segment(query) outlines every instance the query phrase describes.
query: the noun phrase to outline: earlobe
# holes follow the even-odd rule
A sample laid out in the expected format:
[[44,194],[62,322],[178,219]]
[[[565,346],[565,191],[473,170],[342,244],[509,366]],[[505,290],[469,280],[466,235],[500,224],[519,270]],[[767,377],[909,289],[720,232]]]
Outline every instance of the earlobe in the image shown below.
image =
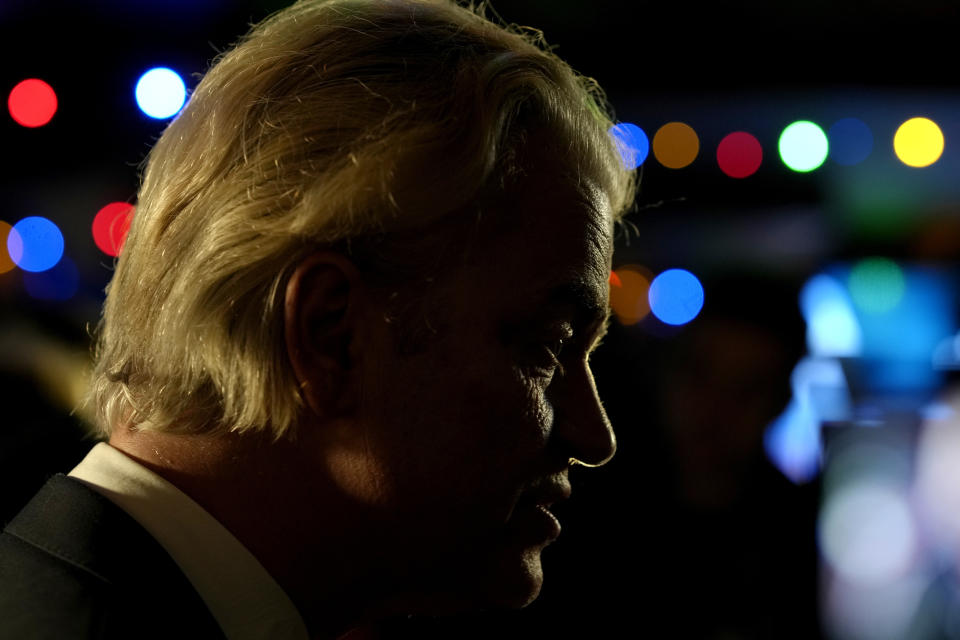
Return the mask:
[[355,337],[358,308],[363,298],[363,281],[354,264],[342,254],[321,250],[305,258],[295,269],[288,282],[285,294],[284,319],[287,352],[305,402],[312,412],[321,417],[331,417],[349,406],[352,389],[351,380],[355,364],[350,347]]

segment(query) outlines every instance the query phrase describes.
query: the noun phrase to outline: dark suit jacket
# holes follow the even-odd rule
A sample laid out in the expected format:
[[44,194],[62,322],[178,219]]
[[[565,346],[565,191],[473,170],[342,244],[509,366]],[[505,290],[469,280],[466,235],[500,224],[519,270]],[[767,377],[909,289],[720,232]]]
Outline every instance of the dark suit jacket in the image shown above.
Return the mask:
[[171,557],[153,537],[127,513],[79,481],[63,475],[54,475],[0,535],[0,640],[89,639],[124,639],[225,638],[208,608]]

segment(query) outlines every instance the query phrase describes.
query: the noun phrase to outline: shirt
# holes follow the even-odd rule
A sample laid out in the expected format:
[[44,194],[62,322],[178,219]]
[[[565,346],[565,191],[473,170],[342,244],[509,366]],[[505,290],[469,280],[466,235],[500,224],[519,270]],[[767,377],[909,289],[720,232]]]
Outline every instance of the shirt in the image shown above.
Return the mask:
[[249,550],[220,523],[197,503],[171,483],[106,443],[98,443],[69,474],[104,496],[130,515],[162,545],[178,565],[204,601],[229,640],[309,640],[304,621],[289,597]]

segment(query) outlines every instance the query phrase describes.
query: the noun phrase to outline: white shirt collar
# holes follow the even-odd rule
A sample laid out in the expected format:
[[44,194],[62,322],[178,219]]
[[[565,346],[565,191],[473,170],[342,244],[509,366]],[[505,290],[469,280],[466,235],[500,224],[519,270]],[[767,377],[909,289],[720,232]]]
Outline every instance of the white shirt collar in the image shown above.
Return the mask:
[[288,596],[253,555],[216,519],[174,485],[106,443],[98,443],[69,474],[105,496],[139,522],[169,553],[201,596],[229,640],[307,640],[308,634],[303,619]]

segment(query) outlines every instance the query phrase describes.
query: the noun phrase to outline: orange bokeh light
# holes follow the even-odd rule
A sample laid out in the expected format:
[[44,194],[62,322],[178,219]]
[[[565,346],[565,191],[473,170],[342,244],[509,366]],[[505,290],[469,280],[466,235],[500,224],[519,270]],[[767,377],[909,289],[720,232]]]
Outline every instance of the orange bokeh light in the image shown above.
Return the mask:
[[663,166],[673,169],[681,169],[691,164],[696,158],[700,150],[699,138],[693,128],[683,122],[672,122],[662,126],[655,135],[652,143],[654,155]]
[[625,265],[618,268],[611,273],[611,280],[610,301],[611,307],[618,320],[624,325],[636,324],[650,313],[648,291],[654,275],[647,269],[639,265]]
[[0,274],[5,273],[12,270],[16,265],[9,254],[7,242],[12,226],[3,221],[0,221]]

